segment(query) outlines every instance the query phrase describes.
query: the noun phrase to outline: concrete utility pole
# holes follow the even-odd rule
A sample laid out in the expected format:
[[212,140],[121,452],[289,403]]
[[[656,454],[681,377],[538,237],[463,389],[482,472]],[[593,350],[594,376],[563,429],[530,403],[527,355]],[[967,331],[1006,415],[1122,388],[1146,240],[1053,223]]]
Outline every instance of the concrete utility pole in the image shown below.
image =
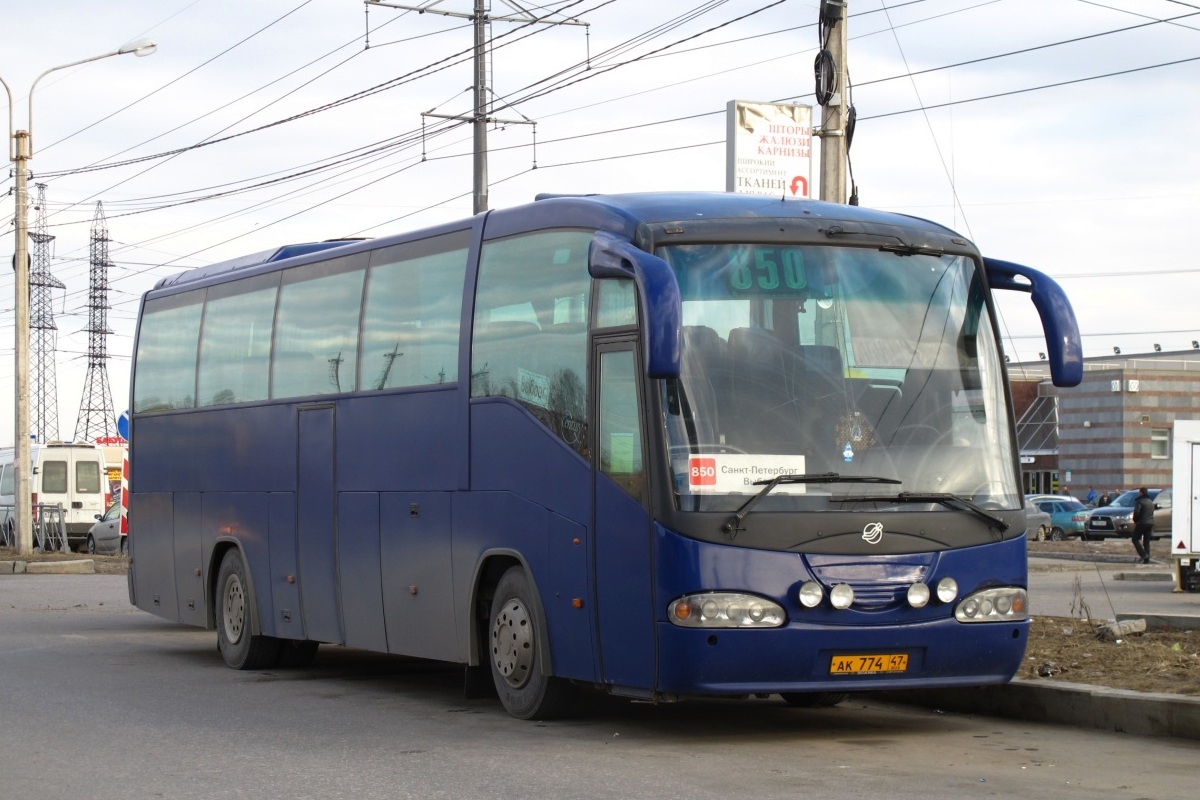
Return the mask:
[[[821,141],[820,183],[820,200],[838,203],[847,203],[847,159],[848,153],[847,130],[847,76],[846,61],[847,39],[847,0],[822,0],[820,11],[822,30],[826,33],[816,67],[818,78],[818,102],[822,108],[821,124],[816,133]],[[820,90],[822,66],[825,61],[825,81],[832,93],[823,104]]]
[[526,118],[515,120],[490,117],[488,111],[488,95],[490,91],[487,74],[488,25],[493,21],[551,25],[586,25],[590,24],[574,18],[555,20],[545,18],[556,12],[548,12],[542,17],[537,17],[510,0],[500,0],[517,13],[501,16],[488,14],[488,0],[475,0],[472,13],[447,11],[438,8],[444,0],[432,0],[413,6],[373,0],[365,0],[366,6],[379,6],[472,20],[474,29],[473,86],[474,113],[469,116],[439,114],[426,111],[423,116],[473,122],[473,211],[477,214],[488,209],[487,123],[514,124],[536,124]]

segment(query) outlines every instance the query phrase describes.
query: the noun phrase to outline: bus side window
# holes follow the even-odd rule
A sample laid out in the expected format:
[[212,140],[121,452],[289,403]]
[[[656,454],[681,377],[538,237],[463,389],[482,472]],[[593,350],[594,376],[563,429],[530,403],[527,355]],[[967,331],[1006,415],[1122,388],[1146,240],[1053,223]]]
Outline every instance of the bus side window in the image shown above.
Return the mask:
[[281,287],[276,321],[272,372],[271,397],[280,398],[333,394],[351,391],[355,388],[358,357],[358,331],[365,271],[365,256],[357,255],[307,265],[287,271]]
[[209,291],[202,322],[197,384],[197,405],[201,407],[266,399],[268,386],[267,360],[270,350],[271,332],[279,278],[276,273],[212,287]]
[[645,482],[642,446],[642,430],[637,391],[638,382],[633,353],[629,350],[601,352],[599,370],[599,432],[600,470],[634,498],[641,499]]
[[596,327],[600,328],[630,326],[637,323],[636,296],[634,280],[621,278],[597,281],[597,302]]
[[581,455],[587,453],[587,332],[585,316],[590,296],[591,280],[586,267],[591,231],[553,230],[509,237],[484,243],[481,255],[472,339],[471,393],[473,397],[501,396],[512,398]]
[[463,288],[467,264],[467,232],[455,233],[372,252],[365,301],[361,352],[360,389],[373,390],[434,384],[455,383],[458,379],[458,361]]
[[204,305],[205,289],[146,301],[138,335],[135,361],[134,412],[146,412],[193,407],[195,403],[196,365],[201,318]]

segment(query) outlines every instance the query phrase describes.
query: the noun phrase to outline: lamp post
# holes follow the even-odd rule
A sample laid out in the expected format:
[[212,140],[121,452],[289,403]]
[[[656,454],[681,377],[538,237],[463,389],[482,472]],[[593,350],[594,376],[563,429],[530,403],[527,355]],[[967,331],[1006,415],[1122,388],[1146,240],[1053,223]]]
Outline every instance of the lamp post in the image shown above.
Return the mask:
[[13,519],[18,554],[28,554],[33,550],[31,490],[30,484],[31,448],[29,433],[29,278],[28,235],[28,163],[32,158],[33,104],[34,90],[43,77],[53,72],[114,56],[132,53],[140,57],[154,54],[157,45],[147,40],[140,40],[103,54],[47,69],[35,78],[28,94],[28,107],[25,130],[15,130],[13,96],[8,84],[0,79],[8,98],[9,114],[9,157],[15,169],[15,253],[14,257],[15,287],[14,337],[15,341],[15,422],[14,431],[15,443],[14,463],[15,477]]

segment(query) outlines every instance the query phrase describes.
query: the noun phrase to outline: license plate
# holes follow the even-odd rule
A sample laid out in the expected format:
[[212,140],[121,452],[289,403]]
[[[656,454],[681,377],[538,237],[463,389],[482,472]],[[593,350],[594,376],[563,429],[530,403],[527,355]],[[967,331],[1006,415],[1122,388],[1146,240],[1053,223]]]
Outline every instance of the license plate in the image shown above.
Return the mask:
[[1107,528],[1111,527],[1109,520],[1105,519],[1097,519],[1092,521],[1092,528]]
[[908,663],[908,654],[838,655],[834,654],[831,661],[830,673],[834,675],[894,673],[907,671]]

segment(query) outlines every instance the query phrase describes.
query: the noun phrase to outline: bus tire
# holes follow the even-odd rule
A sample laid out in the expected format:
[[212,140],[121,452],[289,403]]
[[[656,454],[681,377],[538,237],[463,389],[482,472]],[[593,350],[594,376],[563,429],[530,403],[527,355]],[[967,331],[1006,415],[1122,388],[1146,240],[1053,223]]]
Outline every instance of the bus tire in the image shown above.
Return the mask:
[[800,708],[826,708],[836,706],[847,697],[847,693],[841,692],[787,692],[780,695],[789,706]]
[[548,651],[548,644],[539,633],[540,604],[522,567],[514,566],[505,571],[496,587],[491,604],[488,631],[488,655],[494,684],[501,702],[510,715],[520,719],[537,720],[549,719],[566,713],[574,698],[574,686],[565,680],[544,674],[543,667]]
[[234,548],[227,551],[221,560],[216,589],[216,624],[218,636],[218,648],[228,666],[235,669],[252,670],[273,667],[279,654],[280,641],[272,637],[252,634],[255,601],[244,561],[239,551]]

